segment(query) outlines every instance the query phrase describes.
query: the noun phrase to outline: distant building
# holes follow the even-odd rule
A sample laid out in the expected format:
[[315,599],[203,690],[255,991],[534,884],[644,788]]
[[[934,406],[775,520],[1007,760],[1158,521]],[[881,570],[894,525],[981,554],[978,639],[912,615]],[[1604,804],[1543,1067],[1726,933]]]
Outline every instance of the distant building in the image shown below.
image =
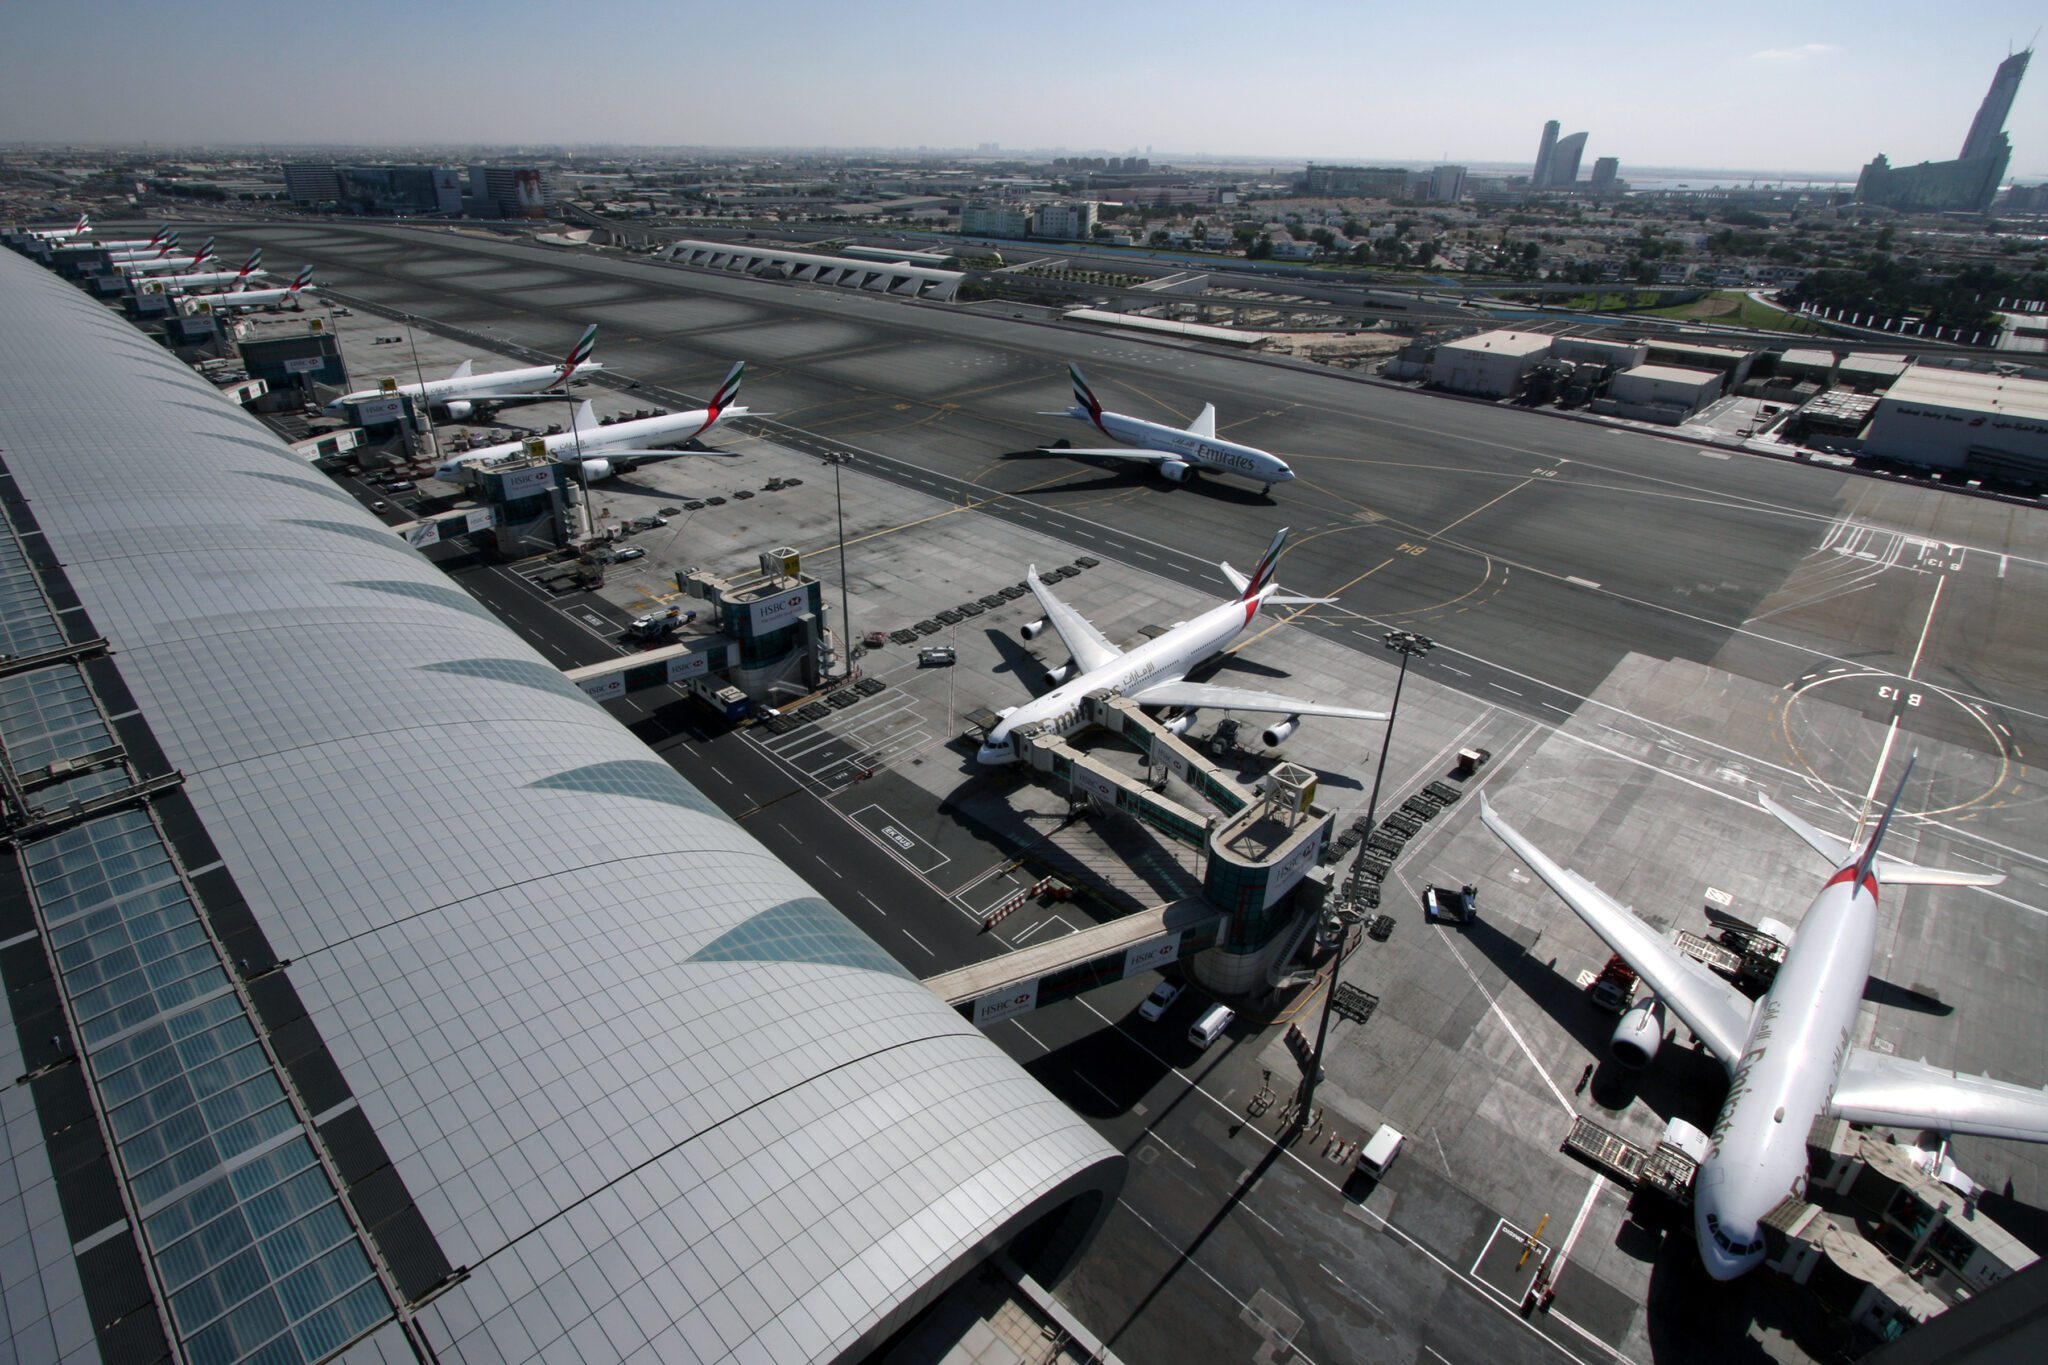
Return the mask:
[[1463,197],[1467,169],[1462,165],[1439,165],[1429,173],[1427,196],[1434,202],[1456,202]]
[[1426,380],[1433,387],[1490,398],[1504,398],[1516,393],[1526,375],[1548,355],[1555,338],[1548,335],[1510,331],[1494,331],[1442,344],[1429,364]]
[[2010,160],[2011,147],[2003,126],[2032,53],[2030,48],[2007,58],[2000,66],[1965,139],[1961,158],[1894,168],[1882,153],[1862,168],[1854,197],[1858,202],[1907,211],[1940,212],[1985,212],[1991,207]]
[[1577,184],[1581,161],[1589,134],[1583,131],[1558,139],[1552,154],[1549,170],[1549,177],[1544,183],[1544,187],[1557,188],[1571,188]]
[[1965,469],[1977,474],[2036,483],[2048,481],[2048,381],[1912,366],[1888,390],[1878,404],[1863,445],[1865,453],[1925,466]]
[[327,206],[363,214],[424,213],[454,215],[463,212],[462,173],[450,167],[426,165],[356,165],[313,163],[286,163],[283,168],[286,196],[298,204]]
[[1319,166],[1310,162],[1304,177],[1304,190],[1311,195],[1346,195],[1387,199],[1404,199],[1408,192],[1410,172],[1401,168],[1341,166]]
[[2048,183],[2029,186],[2013,186],[2008,190],[1998,206],[2002,212],[2017,214],[2048,214]]
[[550,175],[544,168],[529,166],[473,166],[469,167],[469,212],[480,217],[523,218],[547,218],[554,203],[554,193]]
[[1539,145],[1539,149],[1530,180],[1531,187],[1543,187],[1549,183],[1550,170],[1561,125],[1554,119],[1545,123]]
[[1993,81],[1977,112],[1959,155],[1963,161],[1998,155],[2004,135],[2004,126],[2031,57],[2030,48],[2008,57],[1996,70]]
[[1030,234],[1031,214],[1021,206],[1005,204],[970,204],[962,207],[960,232],[964,235],[1010,238],[1023,238]]
[[1030,224],[1031,236],[1064,239],[1086,239],[1091,237],[1099,216],[1100,204],[1096,201],[1072,201],[1064,203],[1039,205],[1033,213]]
[[1591,177],[1590,188],[1596,191],[1611,188],[1619,181],[1619,162],[1617,157],[1603,157],[1596,160]]
[[281,167],[287,196],[294,203],[307,205],[337,202],[340,197],[339,168],[331,163],[286,163]]

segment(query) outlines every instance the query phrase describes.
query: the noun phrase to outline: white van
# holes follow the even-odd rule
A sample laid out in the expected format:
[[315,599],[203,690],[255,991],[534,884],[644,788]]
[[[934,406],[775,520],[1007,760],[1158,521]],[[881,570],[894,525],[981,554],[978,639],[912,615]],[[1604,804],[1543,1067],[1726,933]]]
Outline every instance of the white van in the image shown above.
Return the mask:
[[1235,1019],[1234,1010],[1220,1004],[1214,1004],[1201,1014],[1189,1030],[1188,1040],[1200,1049],[1205,1049],[1216,1040]]
[[1359,1150],[1355,1163],[1355,1171],[1374,1180],[1382,1178],[1398,1156],[1405,1137],[1390,1125],[1381,1124]]

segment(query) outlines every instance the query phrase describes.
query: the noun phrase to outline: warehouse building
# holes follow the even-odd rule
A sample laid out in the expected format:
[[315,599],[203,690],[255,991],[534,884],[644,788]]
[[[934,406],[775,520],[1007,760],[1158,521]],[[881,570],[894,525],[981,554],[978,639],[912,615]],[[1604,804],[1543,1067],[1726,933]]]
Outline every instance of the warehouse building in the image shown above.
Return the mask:
[[311,1362],[832,1361],[859,1359],[1025,1229],[1077,1244],[1115,1201],[1124,1160],[1112,1147],[524,642],[277,439],[168,354],[55,276],[4,253],[0,284],[0,582],[7,584],[0,694],[0,968],[6,1012],[0,1043],[8,1163],[0,1194],[8,1342],[23,1359]]
[[1864,454],[1931,468],[1961,470],[1971,474],[2029,484],[2048,483],[2048,381],[1912,366],[1882,395],[1863,444]]
[[1605,397],[1594,402],[1592,411],[1634,420],[1679,425],[1722,394],[1724,382],[1721,372],[1645,363],[1615,375]]
[[1504,398],[1514,395],[1529,372],[1547,357],[1556,339],[1548,335],[1510,331],[1493,331],[1439,345],[1427,373],[1427,384],[1454,392],[1492,398]]

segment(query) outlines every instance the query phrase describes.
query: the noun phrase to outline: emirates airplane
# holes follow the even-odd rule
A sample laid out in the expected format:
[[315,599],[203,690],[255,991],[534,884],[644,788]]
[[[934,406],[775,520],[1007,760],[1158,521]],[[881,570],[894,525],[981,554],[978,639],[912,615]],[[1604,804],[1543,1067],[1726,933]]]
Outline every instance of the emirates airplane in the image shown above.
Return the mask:
[[177,252],[177,237],[174,233],[160,250],[153,253],[146,250],[118,255],[109,259],[120,273],[129,277],[176,271],[197,272],[208,262],[218,259],[211,253],[215,240],[211,236],[198,248],[187,254]]
[[288,306],[295,310],[299,308],[301,298],[311,292],[314,267],[309,264],[303,267],[288,286],[268,289],[244,289],[195,296],[184,301],[185,311],[190,314],[229,312],[253,309],[278,309]]
[[[1186,674],[1248,630],[1264,605],[1322,605],[1336,600],[1280,595],[1272,574],[1289,531],[1283,527],[1248,578],[1225,562],[1218,567],[1240,591],[1240,597],[1219,605],[1124,653],[1079,613],[1055,596],[1030,567],[1026,580],[1046,615],[1022,628],[1023,639],[1035,639],[1049,623],[1074,659],[1044,675],[1052,690],[1023,705],[1006,709],[979,749],[976,760],[991,765],[1014,763],[1021,757],[1013,736],[1023,727],[1044,726],[1064,736],[1082,728],[1081,700],[1099,689],[1149,705],[1272,714],[1282,717],[1262,733],[1268,747],[1284,743],[1306,715],[1373,721],[1387,720],[1385,713],[1252,690],[1186,681]],[[1184,731],[1190,718],[1183,716],[1169,726],[1176,734]]]
[[[736,403],[746,362],[735,363],[714,394],[709,407],[599,425],[591,400],[580,403],[568,430],[539,438],[549,458],[560,464],[577,465],[580,477],[585,483],[602,481],[644,460],[681,457],[701,452],[665,449],[708,434],[720,421],[750,415],[749,409]],[[465,467],[483,467],[518,456],[528,448],[529,441],[515,441],[474,450],[448,460],[436,469],[435,478],[457,480]]]
[[74,240],[61,242],[54,248],[58,253],[100,251],[118,253],[147,248],[153,249],[163,245],[166,240],[174,240],[177,235],[169,223],[164,223],[150,239],[98,240]]
[[201,292],[213,289],[245,287],[251,278],[268,274],[260,268],[262,252],[258,247],[239,270],[206,271],[143,278],[136,281],[140,292],[153,294],[162,293],[180,294]]
[[1268,494],[1274,484],[1291,481],[1296,476],[1284,461],[1266,451],[1217,438],[1215,405],[1207,403],[1194,422],[1185,429],[1105,411],[1076,365],[1068,365],[1076,403],[1068,409],[1037,415],[1070,417],[1084,421],[1110,439],[1123,444],[1113,447],[1077,448],[1064,444],[1040,449],[1033,454],[1092,457],[1145,463],[1170,482],[1183,484],[1201,472],[1225,473],[1260,483]]
[[28,229],[27,235],[33,238],[51,242],[63,241],[87,235],[91,229],[89,215],[82,212],[71,226],[58,228]]
[[[394,393],[418,405],[425,404],[458,422],[467,421],[480,404],[512,400],[541,401],[534,396],[549,393],[559,397],[575,374],[602,370],[604,365],[591,361],[598,325],[589,324],[561,363],[480,374],[473,373],[473,361],[464,361],[445,379],[398,385]],[[346,393],[326,404],[326,411],[340,416],[349,405],[371,402],[389,396],[380,389],[367,389]]]
[[2005,876],[1926,868],[1878,855],[1913,766],[1911,761],[1866,846],[1829,835],[1764,796],[1762,806],[1835,868],[1805,912],[1770,988],[1754,1003],[1588,881],[1553,861],[1498,815],[1482,794],[1481,820],[1655,992],[1628,1009],[1609,1044],[1615,1059],[1630,1067],[1648,1065],[1662,1040],[1666,1007],[1722,1062],[1731,1080],[1695,1183],[1695,1224],[1702,1261],[1714,1279],[1732,1280],[1764,1260],[1762,1222],[1784,1199],[1805,1191],[1808,1131],[1817,1117],[2026,1141],[2048,1141],[2048,1092],[1854,1046],[1851,1041],[1874,958],[1879,887],[1913,885],[1989,886]]

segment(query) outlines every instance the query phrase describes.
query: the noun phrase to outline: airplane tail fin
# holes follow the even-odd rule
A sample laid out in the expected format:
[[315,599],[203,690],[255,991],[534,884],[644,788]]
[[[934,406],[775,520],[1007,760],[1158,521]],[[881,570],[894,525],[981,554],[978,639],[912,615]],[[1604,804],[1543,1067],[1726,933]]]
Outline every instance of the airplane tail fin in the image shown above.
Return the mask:
[[572,417],[572,431],[587,427],[593,429],[598,428],[599,420],[595,414],[594,400],[585,399],[577,406]]
[[1818,853],[1831,868],[1844,869],[1854,866],[1858,882],[1874,870],[1877,881],[1884,885],[1936,885],[1984,887],[2000,884],[2006,879],[2003,873],[1983,873],[1922,866],[1878,855],[1878,847],[1902,795],[1912,767],[1911,761],[1871,840],[1859,858],[1852,841],[1831,835],[1765,796],[1760,796],[1762,807]]
[[155,246],[160,244],[168,237],[175,236],[169,223],[165,223],[158,228],[146,245]]
[[1268,549],[1259,561],[1249,578],[1243,578],[1233,570],[1228,570],[1229,574],[1240,587],[1240,601],[1248,603],[1256,599],[1272,582],[1276,564],[1290,529],[1283,527],[1277,532]]
[[90,230],[90,219],[88,213],[81,213],[74,226],[73,231],[77,233],[83,233]]
[[597,324],[593,323],[587,326],[565,357],[559,373],[553,382],[558,385],[566,385],[577,369],[589,361],[594,351]]
[[261,266],[262,251],[260,247],[253,250],[248,260],[238,273],[238,280],[246,279]]
[[1070,363],[1069,368],[1071,381],[1076,403],[1099,428],[1104,410],[1076,364]]
[[720,414],[735,404],[739,393],[746,362],[742,361],[734,364],[715,392],[709,404],[710,411],[714,419]]
[[301,269],[288,288],[288,293],[295,295],[311,286],[315,267],[308,263]]

